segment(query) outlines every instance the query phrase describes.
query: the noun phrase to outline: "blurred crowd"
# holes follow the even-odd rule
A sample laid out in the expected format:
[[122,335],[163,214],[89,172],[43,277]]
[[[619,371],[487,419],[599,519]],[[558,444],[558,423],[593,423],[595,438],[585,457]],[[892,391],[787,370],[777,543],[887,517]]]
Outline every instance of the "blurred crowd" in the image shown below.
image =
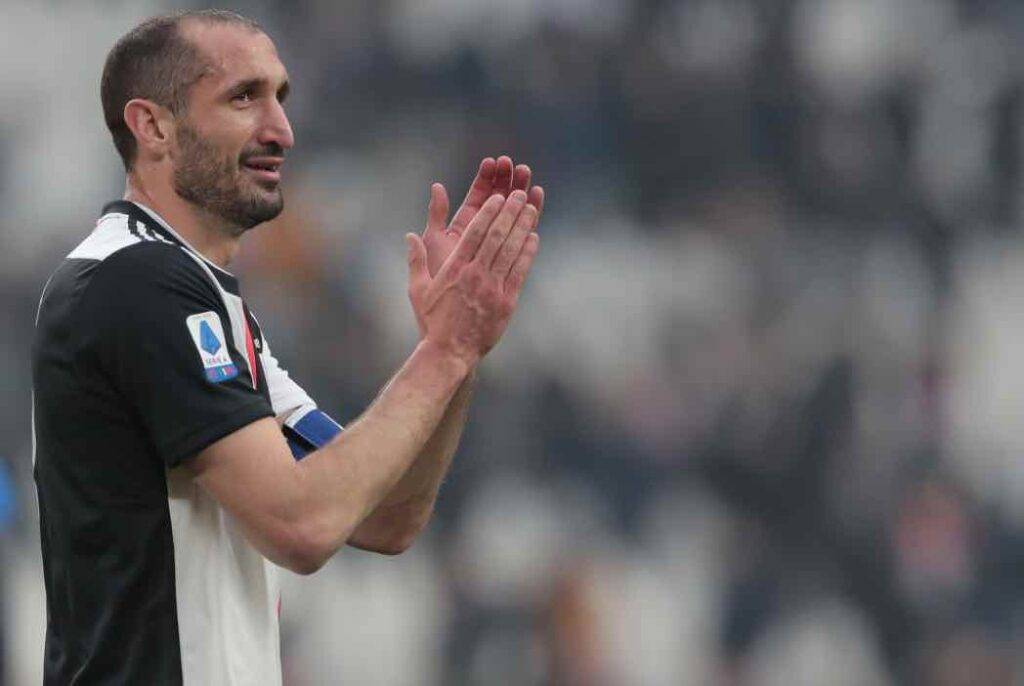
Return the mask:
[[[286,212],[248,237],[235,271],[278,356],[298,381],[343,423],[357,417],[414,344],[415,326],[405,299],[404,232],[423,225],[430,181],[443,181],[457,205],[482,156],[506,153],[530,165],[548,193],[539,258],[509,333],[482,368],[470,424],[426,537],[397,560],[346,550],[315,577],[287,580],[283,609],[283,652],[288,686],[331,684],[787,685],[1024,684],[1024,413],[1024,249],[1018,228],[1024,215],[1024,6],[1014,0],[464,0],[254,0],[229,5],[265,24],[292,76],[289,112],[298,143],[286,166]],[[97,88],[103,57],[116,38],[145,16],[183,5],[163,2],[5,0],[0,45],[0,381],[0,671],[12,684],[37,683],[44,621],[31,457],[29,349],[38,294],[51,269],[89,230],[102,203],[123,193],[119,163],[103,127]]]

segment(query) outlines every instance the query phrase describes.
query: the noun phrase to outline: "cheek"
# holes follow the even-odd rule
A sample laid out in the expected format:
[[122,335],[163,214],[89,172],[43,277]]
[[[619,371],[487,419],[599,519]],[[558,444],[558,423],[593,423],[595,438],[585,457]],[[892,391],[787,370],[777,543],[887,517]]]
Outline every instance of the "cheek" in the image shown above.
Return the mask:
[[216,157],[222,161],[224,168],[237,169],[241,167],[241,160],[247,147],[251,144],[251,133],[249,124],[245,116],[241,113],[231,113],[235,115],[229,119],[217,122],[218,125],[211,127],[208,139],[210,145],[216,152]]
[[221,164],[225,171],[229,171],[238,174],[243,168],[242,158],[244,153],[244,146],[233,145],[228,148],[221,150],[219,156]]

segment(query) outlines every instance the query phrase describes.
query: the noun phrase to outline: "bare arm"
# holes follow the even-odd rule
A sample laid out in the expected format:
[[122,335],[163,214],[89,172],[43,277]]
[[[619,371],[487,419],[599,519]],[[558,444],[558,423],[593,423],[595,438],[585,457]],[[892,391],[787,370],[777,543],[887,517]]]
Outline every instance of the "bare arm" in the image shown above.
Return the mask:
[[[466,423],[474,378],[466,380],[449,405],[442,420],[420,455],[395,487],[354,533],[347,543],[359,548],[386,554],[396,554],[405,551],[429,522],[441,484],[450,466]],[[430,274],[436,273],[453,250],[460,237],[488,197],[494,193],[506,195],[516,190],[527,192],[527,202],[534,208],[529,212],[533,222],[519,224],[509,236],[499,258],[508,266],[527,243],[528,234],[536,230],[543,206],[544,192],[540,186],[531,186],[532,170],[525,164],[514,166],[511,158],[503,156],[497,159],[484,158],[462,204],[448,225],[448,194],[441,183],[432,185],[427,225],[422,236],[426,249]]]
[[425,344],[418,346],[387,389],[362,416],[329,445],[295,462],[274,419],[261,419],[213,444],[197,456],[192,465],[196,480],[242,523],[249,540],[272,561],[302,574],[315,571],[350,537],[351,533],[401,477],[433,433],[445,408],[470,369],[464,363]]
[[191,466],[198,482],[237,518],[250,541],[270,559],[299,573],[309,573],[319,568],[352,534],[401,479],[434,434],[460,385],[504,332],[538,247],[535,233],[513,251],[505,239],[522,234],[536,214],[526,207],[526,193],[514,193],[507,199],[492,196],[470,224],[457,247],[435,278],[430,279],[423,242],[410,234],[410,298],[425,336],[389,385],[363,415],[335,440],[298,463],[292,459],[274,419],[262,419],[212,444],[194,459]]
[[466,423],[475,377],[474,373],[464,381],[450,402],[439,424],[410,468],[370,515],[357,528],[347,543],[355,547],[385,554],[398,554],[408,548],[430,519],[442,481],[449,469]]

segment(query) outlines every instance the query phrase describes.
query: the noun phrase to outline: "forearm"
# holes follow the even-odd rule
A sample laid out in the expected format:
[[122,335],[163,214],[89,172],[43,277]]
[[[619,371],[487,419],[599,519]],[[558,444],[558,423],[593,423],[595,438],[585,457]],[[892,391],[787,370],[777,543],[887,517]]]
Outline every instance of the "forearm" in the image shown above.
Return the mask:
[[448,405],[442,418],[412,465],[372,512],[357,528],[348,543],[356,547],[383,552],[400,552],[406,548],[429,520],[442,482],[449,469],[466,423],[475,380],[475,373],[466,378]]
[[365,413],[333,441],[298,463],[307,492],[304,520],[314,522],[320,532],[315,534],[332,553],[347,541],[354,531],[407,476],[410,468],[436,436],[438,428],[468,375],[468,367],[421,344]]
[[291,456],[278,425],[270,418],[260,419],[211,444],[186,464],[198,483],[232,514],[252,544],[271,560],[301,574],[315,571],[351,537],[353,531],[395,486],[427,444],[473,365],[422,342],[371,406],[333,441],[297,462]]
[[468,416],[468,411],[474,383],[475,375],[470,375],[461,385],[449,404],[441,420],[412,465],[389,493],[383,499],[378,507],[401,505],[412,502],[421,503],[432,503],[449,468],[458,445]]

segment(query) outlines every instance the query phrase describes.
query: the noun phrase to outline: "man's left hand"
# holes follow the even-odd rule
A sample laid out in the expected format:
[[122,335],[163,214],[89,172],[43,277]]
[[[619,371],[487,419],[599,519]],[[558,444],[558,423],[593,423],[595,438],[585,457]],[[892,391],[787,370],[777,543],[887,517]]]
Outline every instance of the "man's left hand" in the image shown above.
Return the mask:
[[[427,254],[428,270],[432,278],[457,245],[460,237],[485,201],[493,194],[499,193],[506,197],[514,190],[520,189],[528,193],[527,202],[537,209],[537,222],[543,207],[544,194],[543,187],[530,185],[532,173],[530,167],[524,164],[514,165],[510,157],[502,156],[496,159],[488,157],[483,160],[462,204],[448,224],[449,200],[445,187],[439,183],[432,183],[426,228],[422,235]],[[530,231],[536,231],[536,221]]]

